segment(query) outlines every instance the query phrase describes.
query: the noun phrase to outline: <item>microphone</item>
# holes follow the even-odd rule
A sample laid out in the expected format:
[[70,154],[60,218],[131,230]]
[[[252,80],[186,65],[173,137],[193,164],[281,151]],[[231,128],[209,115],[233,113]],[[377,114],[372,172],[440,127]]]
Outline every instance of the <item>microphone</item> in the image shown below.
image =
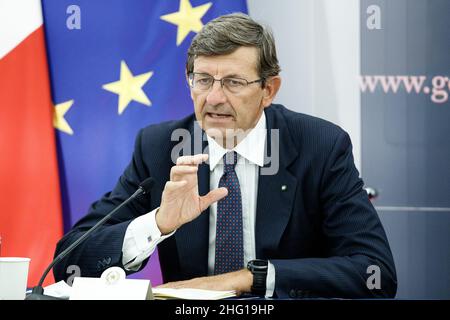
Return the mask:
[[44,294],[43,283],[47,275],[52,268],[90,236],[90,235],[112,217],[114,214],[131,201],[138,197],[142,195],[148,194],[154,186],[155,182],[154,178],[150,177],[142,182],[137,190],[127,199],[114,209],[98,222],[67,248],[56,257],[50,264],[44,272],[37,285],[32,289],[32,293],[27,296],[24,300],[61,300],[61,299],[45,295]]

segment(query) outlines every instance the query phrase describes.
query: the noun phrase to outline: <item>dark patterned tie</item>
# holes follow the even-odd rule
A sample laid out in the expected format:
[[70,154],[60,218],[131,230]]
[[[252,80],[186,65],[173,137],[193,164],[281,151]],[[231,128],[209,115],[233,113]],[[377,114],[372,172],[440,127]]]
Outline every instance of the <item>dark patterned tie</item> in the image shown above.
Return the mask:
[[216,236],[215,259],[214,274],[220,274],[235,271],[243,268],[244,264],[243,241],[243,232],[242,211],[241,194],[239,181],[235,171],[235,166],[237,162],[237,152],[229,152],[223,156],[224,166],[224,173],[219,182],[219,187],[224,187],[228,189],[228,195],[224,198],[218,201],[217,210]]

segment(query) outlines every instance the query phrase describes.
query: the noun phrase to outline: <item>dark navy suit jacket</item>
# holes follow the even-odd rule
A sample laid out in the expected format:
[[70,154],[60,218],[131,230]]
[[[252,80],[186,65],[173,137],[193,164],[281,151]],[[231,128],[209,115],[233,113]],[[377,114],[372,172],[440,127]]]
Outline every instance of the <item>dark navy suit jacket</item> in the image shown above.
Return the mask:
[[[279,149],[279,168],[275,175],[259,175],[255,233],[256,257],[262,259],[270,259],[276,270],[275,293],[277,297],[344,297],[349,298],[394,297],[397,289],[395,266],[386,236],[377,214],[363,188],[363,183],[354,165],[351,142],[347,133],[332,123],[310,116],[293,112],[280,105],[273,105],[265,109],[268,134],[266,145],[266,161]],[[124,236],[129,223],[138,216],[146,213],[159,206],[164,185],[169,179],[170,168],[174,165],[171,159],[172,149],[180,149],[180,141],[171,141],[172,132],[176,129],[184,129],[191,134],[199,127],[193,115],[183,119],[149,126],[139,132],[131,162],[122,175],[114,189],[92,205],[89,211],[58,244],[56,254],[62,251],[111,210],[131,195],[142,181],[151,175],[156,182],[149,197],[139,199],[119,212],[103,227],[54,268],[56,280],[66,279],[70,275],[66,272],[68,265],[79,265],[82,276],[99,276],[108,266],[122,266],[122,248]],[[173,236],[159,244],[158,251],[164,282],[188,279],[207,275],[209,220],[208,212],[204,212],[197,219],[180,227]],[[198,171],[199,193],[204,196],[209,190],[209,164],[201,164]],[[366,282],[372,273],[371,265],[379,266],[380,270],[380,289],[369,289]],[[279,129],[279,145],[271,137],[271,129]],[[202,151],[186,148],[180,154],[194,154]],[[194,146],[193,140],[185,139],[182,146]],[[368,282],[373,283],[373,277]]]

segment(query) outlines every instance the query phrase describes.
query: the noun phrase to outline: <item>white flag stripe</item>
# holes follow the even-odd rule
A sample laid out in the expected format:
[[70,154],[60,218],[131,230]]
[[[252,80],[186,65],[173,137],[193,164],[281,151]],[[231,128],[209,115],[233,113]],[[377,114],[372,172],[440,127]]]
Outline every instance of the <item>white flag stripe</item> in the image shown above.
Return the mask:
[[41,4],[41,0],[0,0],[0,59],[22,42],[29,35],[43,24],[43,18]]

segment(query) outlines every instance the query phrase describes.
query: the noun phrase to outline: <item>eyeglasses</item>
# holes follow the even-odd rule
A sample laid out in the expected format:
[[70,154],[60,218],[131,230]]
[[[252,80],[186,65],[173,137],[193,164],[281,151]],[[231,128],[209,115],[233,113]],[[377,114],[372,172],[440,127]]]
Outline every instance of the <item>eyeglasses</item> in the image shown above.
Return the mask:
[[202,73],[197,73],[193,72],[188,75],[188,79],[189,85],[193,90],[200,92],[205,92],[210,90],[213,85],[215,81],[220,81],[221,87],[234,94],[239,93],[243,90],[249,85],[255,83],[264,83],[264,77],[253,81],[247,81],[246,79],[231,77],[225,77],[220,79],[216,79],[212,76],[208,74]]

